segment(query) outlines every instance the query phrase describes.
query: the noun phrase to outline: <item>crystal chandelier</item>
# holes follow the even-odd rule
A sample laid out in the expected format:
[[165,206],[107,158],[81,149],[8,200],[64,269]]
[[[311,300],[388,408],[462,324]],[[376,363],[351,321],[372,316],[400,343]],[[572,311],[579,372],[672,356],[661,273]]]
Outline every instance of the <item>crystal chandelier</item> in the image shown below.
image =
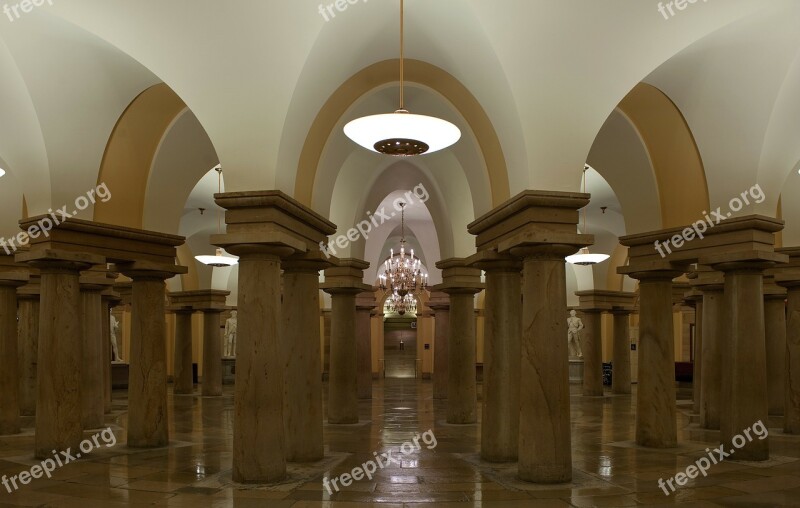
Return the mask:
[[[223,255],[223,248],[217,248],[214,256],[206,255],[201,255],[195,256],[196,260],[206,265],[213,267],[229,267],[237,264],[239,258]],[[221,193],[222,169],[219,165],[218,167],[214,168],[218,175],[218,192]],[[221,230],[221,216],[218,208],[217,213],[217,218],[218,224],[217,233],[220,234]]]
[[422,272],[420,259],[415,256],[412,248],[408,254],[406,250],[404,232],[404,209],[407,203],[400,203],[401,209],[401,240],[399,253],[395,254],[393,249],[390,250],[390,257],[384,262],[384,274],[380,275],[380,289],[392,292],[392,299],[396,295],[401,299],[409,296],[414,301],[410,293],[416,293],[427,288],[427,281],[428,275]]
[[[565,259],[568,263],[583,266],[589,266],[603,262],[611,257],[606,254],[591,254],[588,247],[582,247],[578,253],[567,257]],[[586,193],[586,173],[590,166],[585,164],[582,177],[582,192]],[[583,208],[583,234],[586,234],[587,229],[586,220],[586,207]]]
[[402,157],[432,153],[446,148],[456,143],[461,137],[460,129],[448,121],[434,117],[409,113],[405,108],[404,93],[404,1],[400,1],[400,108],[393,113],[381,114],[359,118],[348,123],[344,128],[345,135],[359,145],[369,150],[387,155]]
[[386,304],[389,311],[401,315],[405,315],[407,312],[415,315],[417,310],[416,303],[416,299],[412,294],[408,293],[402,297],[395,291],[387,300]]

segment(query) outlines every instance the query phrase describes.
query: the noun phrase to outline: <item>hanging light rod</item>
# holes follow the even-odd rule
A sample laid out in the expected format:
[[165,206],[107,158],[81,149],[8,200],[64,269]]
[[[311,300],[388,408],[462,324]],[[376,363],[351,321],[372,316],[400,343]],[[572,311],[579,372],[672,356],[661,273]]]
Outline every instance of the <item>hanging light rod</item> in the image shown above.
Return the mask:
[[[565,259],[567,263],[583,266],[588,266],[600,263],[606,261],[611,256],[604,254],[593,254],[590,252],[588,246],[580,249],[578,253],[566,257]],[[591,167],[585,163],[582,175],[582,192],[586,193],[586,173]],[[586,213],[586,207],[584,207],[582,211],[583,221],[583,234],[586,234],[587,228]]]
[[[223,255],[223,248],[217,248],[214,255],[201,255],[195,256],[196,260],[206,265],[213,267],[229,267],[237,264],[239,258]],[[221,193],[221,186],[222,170],[221,166],[214,168],[218,175],[218,192]],[[221,234],[221,216],[218,208],[217,213],[217,219],[218,225],[217,230],[217,234]],[[199,208],[202,216],[204,208]]]
[[404,0],[400,0],[400,108],[393,113],[375,115],[359,118],[348,123],[344,128],[345,135],[359,145],[369,150],[387,155],[402,157],[413,156],[439,151],[455,144],[461,138],[461,131],[453,124],[445,120],[429,116],[412,114],[405,108],[404,67],[405,52],[404,48],[405,44]]

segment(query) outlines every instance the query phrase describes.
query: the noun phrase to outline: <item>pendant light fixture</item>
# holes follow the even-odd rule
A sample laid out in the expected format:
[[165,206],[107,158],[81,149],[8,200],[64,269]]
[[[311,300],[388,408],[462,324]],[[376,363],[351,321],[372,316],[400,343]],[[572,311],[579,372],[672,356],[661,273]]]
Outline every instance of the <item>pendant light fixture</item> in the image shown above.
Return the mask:
[[[196,260],[206,265],[213,267],[229,267],[237,264],[239,258],[223,255],[223,248],[217,248],[214,256],[202,255],[195,256]],[[218,175],[218,192],[221,193],[221,186],[222,168],[218,167],[214,169]],[[218,207],[217,212],[218,225],[217,234],[221,234],[221,215]]]
[[344,132],[352,141],[371,151],[393,156],[414,156],[439,151],[456,143],[461,138],[461,131],[453,123],[434,117],[412,114],[405,108],[404,79],[404,0],[400,0],[400,108],[393,113],[375,115],[359,118],[348,123],[344,128]]
[[415,300],[406,296],[417,294],[427,288],[428,275],[421,270],[421,260],[414,255],[414,250],[410,249],[410,253],[406,252],[406,242],[404,234],[404,209],[407,203],[400,203],[401,209],[401,235],[400,250],[397,255],[390,248],[390,255],[384,264],[384,273],[379,276],[380,281],[379,286],[381,290],[390,292],[395,311],[402,315]]
[[[606,261],[611,256],[604,254],[591,254],[588,247],[583,247],[578,253],[565,258],[568,263],[584,266],[588,266],[600,263]],[[585,164],[582,177],[582,192],[586,193],[586,173],[590,167]],[[582,209],[583,215],[583,229],[582,234],[586,234],[587,228],[586,213],[586,207]]]

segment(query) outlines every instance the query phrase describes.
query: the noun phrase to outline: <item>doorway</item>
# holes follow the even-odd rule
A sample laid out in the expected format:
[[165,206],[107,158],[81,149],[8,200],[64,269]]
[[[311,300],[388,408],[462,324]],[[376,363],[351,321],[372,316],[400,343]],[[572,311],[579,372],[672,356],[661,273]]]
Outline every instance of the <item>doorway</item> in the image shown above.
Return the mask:
[[391,317],[384,320],[384,360],[385,378],[415,378],[417,373],[417,343],[416,318],[407,317]]

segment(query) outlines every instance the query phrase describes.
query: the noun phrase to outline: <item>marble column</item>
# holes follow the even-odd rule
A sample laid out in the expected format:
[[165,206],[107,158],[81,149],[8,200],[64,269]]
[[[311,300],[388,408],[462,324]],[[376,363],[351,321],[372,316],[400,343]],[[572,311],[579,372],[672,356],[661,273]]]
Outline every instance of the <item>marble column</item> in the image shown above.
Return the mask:
[[[724,292],[724,314],[726,321],[724,332],[725,341],[722,346],[722,373],[721,377],[722,397],[720,424],[720,438],[722,443],[730,443],[735,436],[759,421],[766,423],[768,419],[768,403],[765,325],[764,314],[763,271],[769,264],[754,260],[718,264],[714,268],[725,273]],[[736,459],[761,461],[769,459],[769,438],[751,440],[736,451]]]
[[167,446],[169,441],[167,393],[167,385],[165,319],[166,279],[172,277],[171,273],[143,270],[123,270],[124,274],[132,279],[132,291],[131,330],[129,368],[129,403],[127,443],[129,447],[146,448]]
[[639,349],[638,355],[639,367],[636,413],[636,443],[641,446],[656,448],[666,448],[675,447],[677,443],[675,369],[673,322],[672,280],[682,274],[676,271],[650,271],[629,274],[634,278],[639,279],[640,304]]
[[286,460],[293,462],[312,462],[324,458],[322,391],[320,329],[319,271],[331,265],[323,260],[290,260],[283,262],[282,346],[285,365],[284,411]]
[[630,329],[629,325],[631,310],[626,310],[616,309],[612,311],[613,319],[612,369],[612,394],[632,394],[631,383],[632,375],[631,371],[630,346]]
[[486,292],[485,296],[483,392],[481,428],[481,459],[491,462],[516,462],[518,455],[519,425],[519,398],[521,319],[522,304],[521,281],[521,263],[509,256],[504,258],[484,252],[476,254],[473,266],[485,271]]
[[19,394],[20,414],[24,416],[35,416],[36,404],[37,378],[37,364],[39,325],[40,292],[37,275],[35,282],[32,278],[30,283],[17,289],[19,319],[18,326],[18,352],[20,361],[19,374]]
[[34,445],[34,456],[38,459],[51,458],[54,450],[78,449],[83,436],[81,390],[82,349],[81,304],[79,272],[105,261],[102,257],[88,254],[46,251],[48,252],[26,252],[17,255],[18,260],[28,262],[40,269],[40,299],[36,410]]
[[700,387],[700,427],[716,430],[720,428],[722,376],[724,366],[722,362],[722,346],[725,340],[724,331],[724,303],[723,284],[708,284],[700,287],[703,295],[703,309],[702,334],[703,338],[701,359],[702,363],[702,375]]
[[474,304],[474,296],[483,289],[480,279],[480,269],[467,266],[467,260],[458,257],[436,262],[436,267],[442,270],[443,283],[432,289],[448,294],[450,299],[448,346],[448,377],[447,422],[451,424],[468,424],[477,422],[476,350],[476,322]]
[[20,432],[19,380],[18,375],[19,360],[18,353],[17,297],[17,288],[25,284],[28,278],[27,274],[17,273],[0,273],[0,435],[16,434]]
[[106,287],[106,280],[105,271],[90,270],[83,273],[80,278],[82,342],[81,387],[82,420],[84,429],[96,429],[104,426],[105,404],[104,364],[107,359],[103,357],[103,309],[101,293]]
[[780,416],[784,414],[786,378],[786,339],[787,335],[786,314],[786,290],[778,286],[770,279],[765,279],[764,292],[764,313],[765,325],[768,403],[768,415]]
[[584,368],[584,374],[582,392],[584,396],[603,396],[603,376],[602,353],[602,315],[603,311],[599,309],[586,309],[580,308],[583,317],[584,329],[581,333],[581,345],[583,354]]
[[332,305],[330,351],[330,363],[328,409],[328,421],[332,424],[350,424],[358,422],[357,350],[356,331],[356,294],[371,288],[362,283],[363,271],[370,265],[362,260],[348,259],[340,259],[338,265],[325,270],[325,283],[322,288],[331,295]]
[[788,305],[786,352],[786,377],[784,415],[784,432],[788,434],[800,435],[800,272],[779,280],[780,284],[788,289],[787,301]]
[[448,368],[449,358],[448,350],[449,320],[449,298],[446,293],[436,292],[431,292],[431,298],[427,305],[434,313],[434,353],[433,384],[433,399],[446,399],[447,395],[449,380]]
[[192,394],[194,390],[193,377],[193,370],[192,319],[194,311],[191,307],[184,307],[174,309],[175,317],[175,339],[173,379],[174,379],[173,394]]
[[375,296],[373,292],[364,292],[357,295],[356,300],[356,323],[357,371],[357,388],[358,398],[364,400],[368,400],[372,398],[372,364],[371,341],[371,312],[376,308]]
[[222,334],[220,326],[222,309],[207,309],[201,309],[203,314],[203,374],[201,386],[201,392],[203,396],[222,396]]

